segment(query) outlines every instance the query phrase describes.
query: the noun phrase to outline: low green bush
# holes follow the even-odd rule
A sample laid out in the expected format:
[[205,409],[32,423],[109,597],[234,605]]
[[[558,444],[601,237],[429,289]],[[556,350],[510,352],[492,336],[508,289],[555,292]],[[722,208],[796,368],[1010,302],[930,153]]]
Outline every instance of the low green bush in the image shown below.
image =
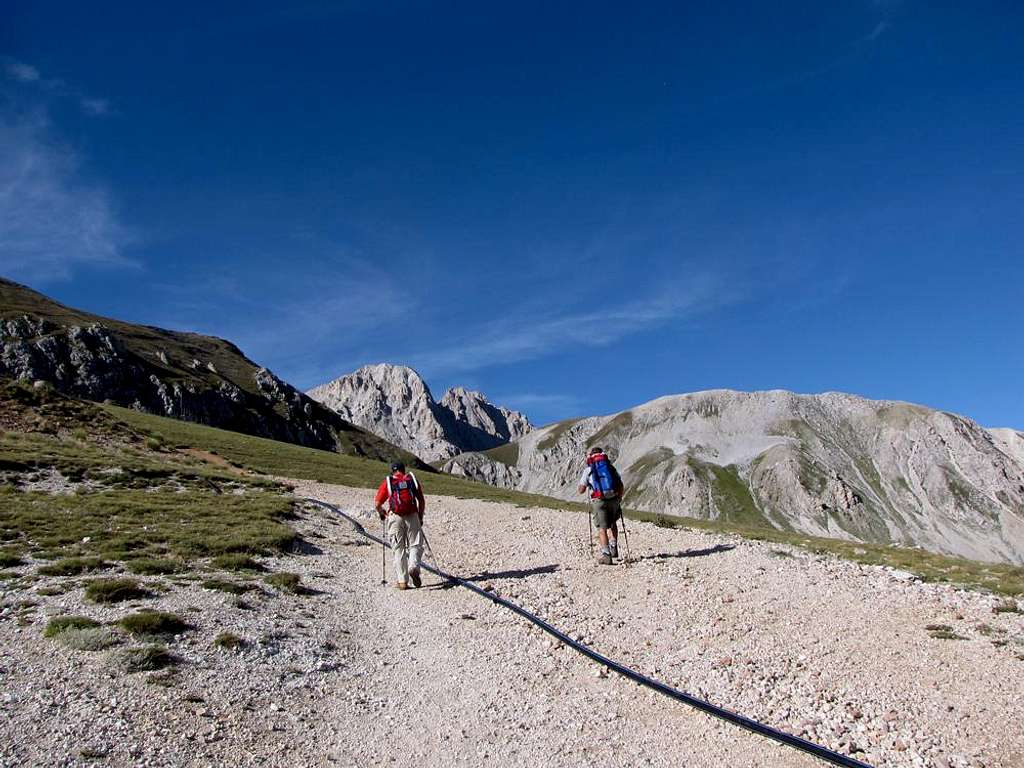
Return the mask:
[[132,636],[169,636],[178,634],[193,628],[177,614],[160,611],[140,611],[124,617],[118,622],[119,626]]
[[85,589],[85,599],[95,603],[116,603],[149,597],[153,594],[133,579],[122,578],[114,579],[99,579],[89,582]]
[[111,565],[99,557],[71,557],[57,560],[38,569],[38,574],[49,576],[68,576],[79,575],[83,573],[108,569]]
[[87,617],[74,615],[67,615],[53,618],[48,623],[43,635],[48,638],[53,638],[68,630],[77,629],[95,628],[101,626],[100,622]]

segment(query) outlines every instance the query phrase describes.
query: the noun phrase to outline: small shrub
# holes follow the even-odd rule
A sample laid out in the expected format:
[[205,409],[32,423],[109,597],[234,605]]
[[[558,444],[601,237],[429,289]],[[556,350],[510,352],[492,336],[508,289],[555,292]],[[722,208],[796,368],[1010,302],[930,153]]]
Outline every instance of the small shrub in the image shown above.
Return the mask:
[[253,585],[240,583],[221,579],[208,579],[202,582],[201,586],[205,589],[220,591],[236,595],[241,595],[256,588]]
[[0,552],[0,568],[7,568],[16,567],[24,564],[24,562],[20,556],[12,552]]
[[212,561],[212,566],[220,570],[233,571],[252,571],[256,572],[265,570],[264,567],[251,557],[247,555],[239,553],[232,553],[216,556]]
[[146,439],[145,444],[148,449],[154,451],[160,451],[163,447],[163,443],[162,439],[157,436],[151,436]]
[[212,642],[215,647],[228,650],[236,650],[241,648],[245,645],[245,641],[237,635],[231,632],[220,632]]
[[77,630],[95,628],[101,626],[100,622],[87,617],[72,615],[56,617],[50,620],[44,632],[44,636],[48,638],[53,638],[69,630]]
[[112,603],[144,598],[151,596],[151,592],[144,588],[136,581],[132,579],[121,578],[117,579],[97,579],[88,583],[85,590],[85,598],[91,602],[100,603]]
[[1007,630],[986,623],[982,623],[976,626],[976,630],[983,636],[990,636],[994,635],[1005,634]]
[[178,659],[169,652],[163,645],[148,645],[125,650],[120,657],[121,664],[126,671],[130,673],[159,670],[178,664]]
[[953,630],[952,626],[944,624],[929,624],[924,627],[926,631],[932,632],[941,631],[950,632]]
[[146,677],[145,682],[150,685],[154,685],[167,688],[174,687],[178,682],[179,677],[177,671],[173,668],[169,668],[151,674]]
[[181,633],[192,628],[189,624],[176,614],[159,611],[141,611],[124,617],[118,622],[119,626],[132,636],[169,636]]
[[967,638],[949,629],[940,629],[931,631],[929,636],[933,639],[956,640],[966,640]]
[[72,435],[74,439],[80,442],[86,442],[88,439],[88,431],[81,427],[77,427],[72,430]]
[[57,560],[38,569],[38,574],[49,576],[66,576],[79,575],[83,573],[108,569],[111,565],[99,557],[72,557]]
[[172,560],[164,558],[148,558],[144,557],[131,560],[127,563],[128,570],[135,574],[144,575],[167,575],[175,573],[180,570],[180,565],[176,562]]
[[993,613],[997,614],[1008,613],[1020,613],[1021,611],[1016,601],[1012,599],[1007,599],[1007,600],[993,607]]
[[75,629],[68,629],[60,633],[56,638],[58,642],[74,650],[93,652],[104,650],[120,643],[120,639],[115,632],[108,627],[98,627]]
[[54,596],[66,593],[67,589],[61,586],[54,585],[50,586],[42,587],[36,590],[36,593],[41,596]]
[[108,753],[105,749],[87,747],[80,750],[80,757],[87,760],[96,759],[106,759]]
[[200,695],[193,693],[188,693],[183,696],[183,701],[190,703],[204,703],[205,699]]
[[301,578],[299,574],[286,572],[281,572],[272,574],[264,578],[265,582],[283,592],[288,592],[294,594],[300,594],[304,590],[301,586]]

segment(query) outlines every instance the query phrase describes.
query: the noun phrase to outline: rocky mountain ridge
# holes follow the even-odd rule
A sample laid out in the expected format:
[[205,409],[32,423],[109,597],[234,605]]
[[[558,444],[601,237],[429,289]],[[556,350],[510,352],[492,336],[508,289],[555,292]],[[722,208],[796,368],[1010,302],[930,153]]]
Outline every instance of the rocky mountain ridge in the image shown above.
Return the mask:
[[520,438],[534,429],[524,414],[490,403],[482,393],[460,387],[449,389],[438,403],[420,375],[409,367],[382,363],[365,367],[307,391],[308,395],[338,413],[341,417],[398,445],[428,461],[444,460],[467,451],[483,451]]
[[357,428],[244,356],[238,348],[223,339],[121,322],[66,307],[24,286],[0,278],[0,375],[18,380],[48,382],[61,392],[86,399],[113,403],[143,411],[301,445],[386,460],[401,452],[376,436]]
[[628,487],[625,503],[637,509],[752,525],[769,525],[815,535],[873,542],[893,542],[986,561],[1024,562],[1024,464],[1020,460],[1021,435],[1010,430],[989,432],[969,419],[907,403],[869,400],[846,394],[799,395],[783,391],[748,393],[718,390],[661,398],[618,414],[567,421],[537,429],[510,446],[454,457],[444,465],[444,470],[504,487],[568,499],[574,498],[587,447],[598,444],[611,451]]

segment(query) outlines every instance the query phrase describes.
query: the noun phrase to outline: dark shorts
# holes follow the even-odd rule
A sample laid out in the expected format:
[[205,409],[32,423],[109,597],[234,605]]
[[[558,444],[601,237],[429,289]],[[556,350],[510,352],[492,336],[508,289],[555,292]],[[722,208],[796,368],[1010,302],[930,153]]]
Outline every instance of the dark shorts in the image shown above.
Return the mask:
[[621,509],[620,500],[616,498],[610,499],[594,499],[591,501],[594,525],[598,528],[611,528],[621,516]]

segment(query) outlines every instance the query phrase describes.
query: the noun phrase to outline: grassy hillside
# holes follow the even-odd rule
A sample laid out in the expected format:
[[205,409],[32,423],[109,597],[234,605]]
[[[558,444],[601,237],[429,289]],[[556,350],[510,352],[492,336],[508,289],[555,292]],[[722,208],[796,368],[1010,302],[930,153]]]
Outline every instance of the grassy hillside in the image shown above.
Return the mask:
[[[307,479],[367,488],[367,499],[388,470],[384,463],[268,440],[105,405],[88,403],[10,383],[0,390],[0,472],[9,481],[0,497],[0,562],[15,562],[25,553],[54,558],[97,558],[101,560],[170,559],[176,562],[234,552],[262,552],[289,546],[293,535],[286,525],[292,502],[266,475]],[[628,510],[628,517],[667,527],[687,527],[791,546],[867,564],[886,565],[908,570],[928,580],[947,581],[1006,594],[1024,594],[1024,568],[983,563],[931,554],[918,549],[883,546],[804,536],[793,532],[719,521],[709,522]],[[585,505],[501,489],[446,475],[423,477],[427,493],[581,512]],[[10,478],[44,474],[56,469],[66,481],[81,484],[73,496],[57,497],[37,491],[13,489]]]
[[[7,353],[0,363],[0,374],[44,379],[66,393],[98,401],[105,400],[236,431],[383,460],[400,455],[407,463],[423,466],[412,454],[342,419],[338,414],[277,379],[246,357],[235,345],[224,339],[124,322],[67,307],[31,289],[0,278],[0,322],[8,322],[1,335]],[[99,325],[113,339],[112,350],[100,341],[95,352],[73,347],[74,328],[86,328]],[[37,336],[25,339],[26,332]],[[30,326],[21,321],[30,318]]]

